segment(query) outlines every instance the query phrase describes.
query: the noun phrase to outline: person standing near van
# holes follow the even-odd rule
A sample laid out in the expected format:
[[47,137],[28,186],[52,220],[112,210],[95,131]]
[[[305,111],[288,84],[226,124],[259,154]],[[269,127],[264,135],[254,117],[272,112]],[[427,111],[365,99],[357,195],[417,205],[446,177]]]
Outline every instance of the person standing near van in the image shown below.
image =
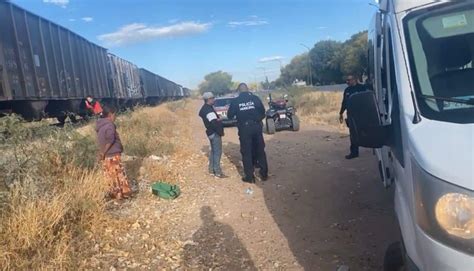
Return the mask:
[[262,181],[266,181],[268,177],[268,168],[265,150],[265,144],[263,136],[263,132],[262,121],[265,117],[265,109],[260,98],[250,93],[246,84],[242,82],[238,87],[239,96],[232,101],[228,111],[228,118],[230,119],[237,118],[237,124],[240,143],[240,148],[245,175],[243,178],[243,182],[253,183],[255,182],[254,171],[254,166],[260,167],[260,176]]
[[215,102],[215,98],[212,92],[205,92],[203,95],[204,103],[198,115],[202,118],[206,130],[206,134],[209,139],[210,143],[209,164],[209,173],[214,176],[218,178],[226,178],[227,176],[223,174],[220,163],[222,154],[222,138],[224,135],[224,130],[222,122],[218,115],[214,109],[213,106]]
[[116,113],[117,111],[115,107],[111,106],[104,106],[101,117],[97,120],[96,127],[97,136],[99,148],[99,160],[102,161],[105,175],[111,185],[109,193],[110,196],[115,199],[125,199],[130,197],[132,193],[128,179],[126,175],[125,170],[121,161],[121,155],[123,151],[123,147],[115,125]]
[[[358,82],[357,77],[350,75],[346,78],[346,82],[348,86],[345,90],[343,96],[341,107],[339,114],[339,120],[341,124],[345,120],[343,115],[346,110],[348,106],[350,96],[356,93],[366,91],[366,87]],[[349,129],[350,135],[350,143],[351,141],[350,149],[350,153],[344,157],[347,159],[351,159],[359,157],[359,146],[354,142],[353,137],[354,132],[353,128],[346,119],[346,123]]]

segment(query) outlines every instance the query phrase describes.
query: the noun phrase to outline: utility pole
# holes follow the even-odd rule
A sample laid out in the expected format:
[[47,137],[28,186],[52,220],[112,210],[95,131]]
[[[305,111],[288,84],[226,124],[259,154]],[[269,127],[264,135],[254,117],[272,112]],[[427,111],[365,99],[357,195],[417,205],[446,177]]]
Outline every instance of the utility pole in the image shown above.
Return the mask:
[[309,82],[311,86],[313,86],[312,75],[312,61],[310,55],[310,51],[311,49],[307,46],[302,43],[299,44],[304,47],[308,50],[308,62],[309,78]]

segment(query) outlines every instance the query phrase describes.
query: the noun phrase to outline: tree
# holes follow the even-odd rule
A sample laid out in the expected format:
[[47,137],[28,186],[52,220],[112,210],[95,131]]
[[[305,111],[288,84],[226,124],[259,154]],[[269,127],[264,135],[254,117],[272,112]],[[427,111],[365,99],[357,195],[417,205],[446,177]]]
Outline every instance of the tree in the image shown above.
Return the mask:
[[[368,45],[367,40],[367,30],[353,35],[350,39],[342,43],[337,41],[329,40],[317,42],[310,51],[309,55],[311,59],[312,66],[312,72],[313,82],[320,84],[330,84],[343,82],[343,75],[354,75],[361,79],[367,72],[368,67],[367,58]],[[274,82],[277,86],[281,87],[292,84],[296,79],[306,81],[308,81],[308,63],[309,59],[306,54],[294,56],[291,62],[282,69],[280,77]]]
[[322,84],[329,84],[338,83],[342,82],[343,75],[340,69],[339,64],[337,60],[338,53],[342,48],[342,44],[339,42],[331,40],[327,40],[325,41],[321,41],[315,44],[315,46],[311,49],[310,54],[311,59],[312,63],[313,73],[313,81]]
[[307,53],[298,55],[293,58],[289,64],[284,67],[281,71],[280,78],[275,83],[280,86],[286,85],[290,85],[296,80],[304,81],[308,81],[309,70],[308,63],[309,59]]
[[368,32],[364,31],[353,35],[349,40],[344,43],[342,52],[342,60],[340,64],[341,65],[340,70],[346,75],[354,75],[361,79],[362,79],[362,76],[366,74],[368,69]]
[[208,74],[203,78],[206,80],[199,85],[199,90],[202,95],[205,92],[211,92],[215,95],[220,95],[225,94],[231,91],[231,88],[233,84],[232,81],[232,75],[229,74],[225,72],[219,71]]
[[269,81],[267,76],[265,80],[266,81],[260,82],[260,86],[261,86],[263,90],[268,90],[272,89],[272,85]]

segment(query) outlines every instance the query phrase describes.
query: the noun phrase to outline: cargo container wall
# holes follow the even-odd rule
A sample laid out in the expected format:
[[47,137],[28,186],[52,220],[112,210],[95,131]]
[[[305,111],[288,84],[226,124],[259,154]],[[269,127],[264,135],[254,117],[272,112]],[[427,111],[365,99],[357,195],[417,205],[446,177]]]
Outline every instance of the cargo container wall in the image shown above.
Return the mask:
[[140,71],[142,90],[146,98],[159,98],[160,96],[160,86],[158,80],[158,76],[155,74],[145,69],[141,68]]
[[9,2],[0,1],[0,99],[7,100],[47,100],[80,99],[90,94],[98,98],[106,98],[111,96],[107,86],[107,76],[106,72],[107,54],[106,49],[92,43],[72,32],[39,16],[31,13]]
[[109,84],[110,89],[114,96],[115,97],[121,99],[138,99],[143,98],[144,94],[141,87],[140,80],[140,71],[138,67],[132,63],[123,59],[112,54],[108,54],[108,62]]
[[168,97],[167,93],[167,88],[166,79],[160,76],[157,76],[157,79],[159,83],[160,89],[160,94],[163,98],[167,98]]
[[160,96],[164,98],[168,97],[167,96],[167,87],[166,82],[167,80],[163,77],[159,75],[157,75],[157,78],[158,84],[160,87]]

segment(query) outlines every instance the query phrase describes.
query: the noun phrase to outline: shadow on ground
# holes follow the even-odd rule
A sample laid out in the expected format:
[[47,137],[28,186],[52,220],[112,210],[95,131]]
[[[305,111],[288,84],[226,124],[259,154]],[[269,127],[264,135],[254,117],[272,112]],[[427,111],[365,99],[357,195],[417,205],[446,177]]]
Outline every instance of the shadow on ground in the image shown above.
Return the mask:
[[[265,143],[271,178],[265,183],[257,182],[257,186],[263,190],[266,205],[274,220],[286,238],[294,256],[305,270],[334,270],[341,265],[347,265],[353,270],[382,270],[384,252],[387,246],[398,239],[398,231],[393,209],[393,196],[391,191],[384,190],[377,174],[376,161],[370,150],[361,150],[361,157],[350,161],[343,159],[348,150],[349,142],[347,135],[319,130],[314,131],[286,132],[279,132]],[[239,144],[228,142],[224,149],[224,153],[238,170],[242,172]]]
[[186,268],[190,268],[194,270],[257,270],[248,252],[233,230],[231,226],[219,222],[215,220],[215,215],[212,209],[208,206],[201,207],[202,226],[193,235],[191,243],[185,245],[183,254]]

